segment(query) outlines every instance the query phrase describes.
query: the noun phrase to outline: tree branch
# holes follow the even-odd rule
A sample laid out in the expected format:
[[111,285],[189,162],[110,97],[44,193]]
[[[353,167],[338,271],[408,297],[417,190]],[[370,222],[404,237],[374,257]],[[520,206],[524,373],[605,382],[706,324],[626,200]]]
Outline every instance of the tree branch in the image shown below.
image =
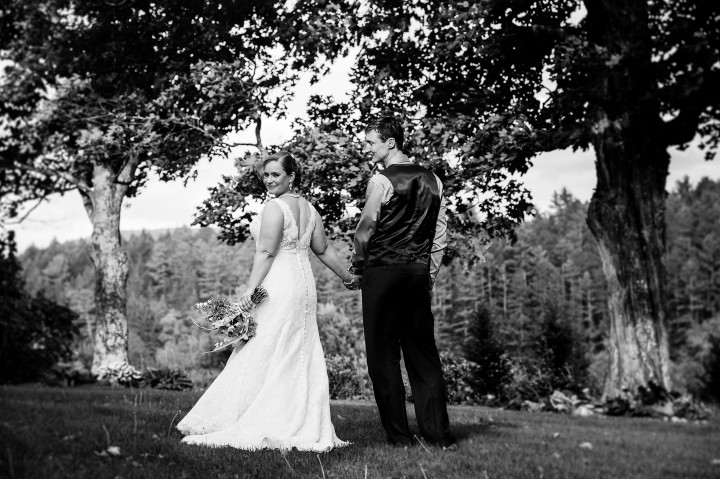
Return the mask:
[[27,219],[31,213],[41,205],[50,194],[59,193],[61,194],[67,192],[76,190],[74,188],[69,188],[65,189],[62,189],[50,191],[45,192],[38,200],[37,198],[37,203],[33,206],[20,218],[12,221],[8,221],[7,224],[13,225],[17,225],[21,223]]
[[41,204],[49,194],[50,193],[45,193],[42,197],[38,199],[37,203],[25,213],[22,217],[17,220],[7,222],[11,225],[16,225],[21,223]]
[[[16,167],[24,171],[28,171],[42,174],[50,177],[54,176],[65,181],[81,191],[89,191],[89,186],[79,179],[66,172],[35,166],[31,166],[20,163],[13,165]],[[63,189],[63,191],[69,191],[72,189]]]
[[264,156],[267,156],[267,151],[262,142],[261,137],[261,132],[262,122],[261,115],[258,113],[256,121],[255,133],[256,137],[256,142],[257,140],[256,146]]
[[230,148],[241,146],[247,146],[256,147],[258,146],[257,143],[246,143],[240,142],[238,143],[225,143],[225,147],[226,146]]
[[716,87],[720,82],[720,71],[716,70],[712,71],[708,71],[700,83],[686,98],[683,102],[685,106],[681,109],[679,114],[674,119],[663,123],[661,139],[668,145],[678,145],[690,142],[696,136],[702,112],[709,106],[720,104],[720,90]]
[[80,190],[81,197],[87,214],[92,223],[93,220],[94,210],[94,206],[92,200],[90,196],[89,191]]
[[139,155],[135,154],[136,155],[131,155],[129,160],[124,164],[117,177],[115,182],[125,185],[129,185],[133,180],[135,175],[135,171],[139,163]]

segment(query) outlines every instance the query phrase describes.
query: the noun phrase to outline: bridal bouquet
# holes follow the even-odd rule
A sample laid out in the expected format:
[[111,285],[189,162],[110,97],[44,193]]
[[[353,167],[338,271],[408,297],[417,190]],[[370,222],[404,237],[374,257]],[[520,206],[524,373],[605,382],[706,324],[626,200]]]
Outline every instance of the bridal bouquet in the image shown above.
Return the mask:
[[209,327],[204,327],[195,323],[199,327],[206,330],[218,332],[222,336],[222,340],[216,343],[213,350],[208,352],[216,352],[230,345],[242,340],[246,341],[255,336],[257,325],[251,314],[255,307],[267,298],[268,294],[264,288],[260,286],[253,291],[250,299],[253,305],[249,310],[242,308],[240,304],[232,302],[226,297],[212,293],[205,302],[198,303],[194,306],[205,313],[202,319],[206,320]]

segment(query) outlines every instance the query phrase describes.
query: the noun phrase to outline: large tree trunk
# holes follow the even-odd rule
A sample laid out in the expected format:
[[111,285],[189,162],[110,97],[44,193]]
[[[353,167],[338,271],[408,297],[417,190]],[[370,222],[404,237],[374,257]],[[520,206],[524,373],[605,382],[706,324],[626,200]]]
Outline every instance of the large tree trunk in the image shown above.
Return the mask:
[[669,361],[666,321],[664,252],[665,248],[665,188],[670,156],[662,139],[657,137],[661,122],[659,107],[652,93],[656,87],[652,75],[647,6],[646,0],[588,0],[588,37],[599,53],[599,66],[595,81],[593,144],[596,155],[597,186],[588,210],[588,223],[597,242],[608,286],[610,325],[609,348],[610,364],[603,395],[605,399],[634,395],[639,388],[654,383],[669,390],[670,384],[668,371]]
[[95,339],[92,372],[97,375],[101,368],[117,363],[124,365],[128,363],[128,324],[126,314],[126,283],[128,275],[128,262],[126,253],[121,244],[119,224],[122,203],[127,187],[117,182],[117,174],[105,165],[96,164],[93,171],[92,188],[82,193],[84,202],[93,227],[91,239],[91,257],[95,267],[96,279],[95,284],[96,322]]
[[635,394],[640,386],[645,387],[652,382],[665,388],[670,389],[668,370],[669,358],[666,324],[664,246],[665,177],[667,173],[668,154],[664,151],[646,152],[642,157],[626,158],[625,153],[612,142],[599,139],[596,144],[598,177],[604,172],[609,174],[599,181],[588,211],[588,222],[597,242],[608,286],[608,300],[610,321],[609,350],[609,369],[603,395],[606,399]]

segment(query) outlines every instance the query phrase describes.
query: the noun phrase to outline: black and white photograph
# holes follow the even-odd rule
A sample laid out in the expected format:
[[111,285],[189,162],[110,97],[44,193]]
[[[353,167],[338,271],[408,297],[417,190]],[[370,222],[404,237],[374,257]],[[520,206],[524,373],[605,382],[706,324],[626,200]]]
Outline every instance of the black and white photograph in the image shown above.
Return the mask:
[[720,158],[720,1],[704,0],[4,0],[0,6],[0,477],[15,479],[244,478],[393,479],[616,478],[720,478]]

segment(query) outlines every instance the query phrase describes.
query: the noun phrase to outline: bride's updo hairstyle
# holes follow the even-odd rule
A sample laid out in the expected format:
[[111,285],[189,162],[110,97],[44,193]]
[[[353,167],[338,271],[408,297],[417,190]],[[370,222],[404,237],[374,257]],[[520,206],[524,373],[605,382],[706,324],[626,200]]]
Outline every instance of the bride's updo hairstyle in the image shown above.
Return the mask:
[[256,174],[262,181],[264,169],[266,165],[277,160],[287,175],[294,173],[295,177],[293,183],[295,187],[299,187],[301,180],[301,172],[298,164],[294,157],[287,151],[281,150],[269,156],[260,162],[256,167]]

